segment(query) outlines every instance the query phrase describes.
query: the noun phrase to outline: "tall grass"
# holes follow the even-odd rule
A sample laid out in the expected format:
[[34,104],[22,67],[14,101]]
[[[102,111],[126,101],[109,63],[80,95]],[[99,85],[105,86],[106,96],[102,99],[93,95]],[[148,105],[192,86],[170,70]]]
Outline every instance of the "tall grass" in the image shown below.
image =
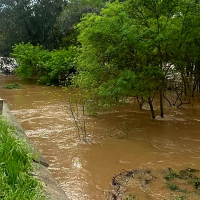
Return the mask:
[[0,116],[0,199],[7,200],[40,200],[44,199],[44,195],[42,193],[42,187],[38,179],[37,179],[31,175],[32,167],[32,158],[33,156],[28,145],[27,145],[25,141],[17,139],[13,136],[15,129],[9,126],[8,122],[6,121]]

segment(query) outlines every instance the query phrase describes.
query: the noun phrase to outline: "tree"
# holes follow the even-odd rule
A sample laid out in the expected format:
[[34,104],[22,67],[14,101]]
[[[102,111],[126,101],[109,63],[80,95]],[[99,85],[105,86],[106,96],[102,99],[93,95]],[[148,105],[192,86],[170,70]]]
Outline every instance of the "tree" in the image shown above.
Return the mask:
[[77,41],[77,37],[78,33],[77,32],[74,28],[75,25],[80,22],[80,20],[84,14],[91,13],[99,13],[101,8],[104,7],[105,3],[108,0],[71,0],[73,1],[68,1],[65,7],[58,18],[57,21],[55,25],[55,29],[57,33],[59,44],[62,46],[67,46],[72,45],[70,44],[76,45]]
[[[176,21],[181,22],[177,19],[177,15],[181,12],[179,7],[180,5],[180,1],[156,0],[146,0],[148,1],[140,0],[138,1],[134,0],[130,0],[128,4],[129,14],[130,12],[131,17],[135,19],[135,23],[139,26],[140,36],[145,44],[143,48],[147,48],[145,53],[147,53],[148,62],[156,66],[159,66],[161,70],[166,69],[166,64],[170,62],[169,52],[170,50],[170,46],[174,45],[174,42],[172,45],[172,39],[174,34],[177,35],[179,27],[177,26]],[[160,97],[160,114],[162,118],[164,116],[163,109],[163,100],[164,84],[162,84],[159,89]]]
[[[127,96],[133,96],[140,97],[149,103],[151,110],[152,117],[154,118],[152,102],[155,94],[159,93],[160,99],[160,114],[162,118],[164,114],[163,109],[163,97],[168,79],[167,75],[171,69],[171,66],[181,61],[182,53],[176,58],[179,53],[179,47],[183,48],[182,52],[187,51],[188,41],[195,46],[194,40],[189,40],[191,29],[193,30],[195,26],[185,26],[190,24],[188,20],[190,17],[197,23],[197,17],[193,18],[192,14],[197,8],[196,3],[185,0],[174,1],[162,0],[128,0],[130,1],[107,3],[105,9],[102,9],[100,14],[87,14],[77,26],[79,33],[78,40],[81,44],[81,53],[79,59],[78,75],[75,79],[79,87],[89,90],[93,89],[98,97],[103,97],[103,103],[106,99],[113,100],[118,100]],[[79,79],[84,80],[84,83],[79,84]],[[181,69],[176,65],[177,72]],[[188,38],[185,42],[184,38]],[[188,14],[188,8],[190,11]]]
[[37,45],[38,43],[51,50],[54,48],[59,48],[56,39],[57,38],[56,31],[54,27],[54,26],[58,17],[64,8],[66,4],[67,1],[61,0],[54,1],[46,0],[36,0],[33,6],[32,7],[34,15],[34,17],[32,17],[31,24],[31,32],[32,30],[31,37],[32,41],[30,41],[33,45]]
[[11,51],[13,45],[22,41],[26,42],[30,39],[29,36],[29,30],[30,32],[29,23],[29,17],[30,17],[32,13],[31,8],[31,1],[29,0],[22,1],[22,0],[13,1],[9,0],[1,0],[0,3],[0,38],[1,38],[0,42],[1,50],[0,54],[8,56]]
[[54,84],[58,85],[62,85],[69,84],[70,80],[70,76],[74,73],[75,73],[76,68],[75,61],[77,54],[76,48],[71,46],[72,47],[70,47],[66,49],[65,48],[57,50],[52,50],[54,51],[49,52],[47,59],[44,61],[45,73],[39,79],[39,83],[49,85]]
[[[140,75],[148,75],[144,73],[143,67],[148,67],[153,70],[154,66],[160,66],[155,60],[151,61],[153,55],[149,53],[149,45],[145,42],[142,41],[141,35],[144,35],[144,29],[142,34],[138,34],[138,29],[141,26],[137,26],[127,10],[126,4],[116,2],[111,4],[107,4],[108,8],[102,10],[101,15],[90,14],[83,18],[82,22],[77,25],[79,32],[80,30],[79,40],[82,45],[81,52],[79,59],[79,77],[85,76],[85,86],[83,83],[80,87],[90,88],[87,90],[91,90],[91,87],[96,88],[96,92],[98,96],[103,97],[103,102],[105,105],[105,100],[118,100],[124,97],[133,96],[143,96],[151,106],[153,97],[152,94],[156,92],[158,88],[157,84],[151,87],[147,87],[151,82],[153,77],[147,78],[148,84],[142,84],[142,83],[135,85]],[[152,117],[155,118],[153,111],[152,112]],[[157,74],[161,74],[159,70]],[[156,73],[155,69],[153,73]]]
[[0,54],[8,56],[12,49],[12,46],[21,42],[27,43],[29,42],[35,45],[39,44],[44,46],[49,49],[53,49],[57,44],[55,40],[53,39],[55,35],[54,25],[58,16],[64,7],[67,1],[61,0],[56,1],[42,0],[38,0],[34,1],[30,0],[0,0],[0,47],[1,45]]
[[181,76],[182,82],[181,86],[183,91],[184,91],[184,96],[189,97],[190,95],[194,96],[194,92],[197,87],[199,83],[199,51],[200,53],[199,44],[199,31],[200,26],[198,22],[199,21],[199,17],[200,5],[198,1],[183,1],[181,7],[180,5],[181,14],[179,14],[179,23],[177,20],[177,28],[179,24],[179,28],[180,27],[179,31],[179,35],[174,35],[173,42],[177,42],[175,43],[177,44],[172,47],[173,55],[173,61],[175,65]]

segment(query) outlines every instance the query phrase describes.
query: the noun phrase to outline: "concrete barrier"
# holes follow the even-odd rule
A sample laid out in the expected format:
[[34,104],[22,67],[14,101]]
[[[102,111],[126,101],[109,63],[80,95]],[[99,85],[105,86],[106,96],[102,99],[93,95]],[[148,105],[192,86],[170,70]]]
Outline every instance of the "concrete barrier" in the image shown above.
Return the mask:
[[0,99],[0,115],[2,115],[3,111],[3,99]]

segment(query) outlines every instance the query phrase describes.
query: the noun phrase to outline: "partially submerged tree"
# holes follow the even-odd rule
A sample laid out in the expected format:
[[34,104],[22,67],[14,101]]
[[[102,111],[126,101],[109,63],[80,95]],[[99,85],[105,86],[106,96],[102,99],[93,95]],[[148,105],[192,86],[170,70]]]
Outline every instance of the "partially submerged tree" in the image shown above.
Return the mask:
[[[156,0],[130,0],[123,2],[106,3],[106,9],[102,9],[100,14],[87,14],[77,26],[79,33],[78,40],[81,44],[81,53],[79,60],[78,74],[75,80],[81,79],[82,85],[78,84],[79,87],[87,89],[89,91],[93,90],[100,99],[105,104],[106,100],[118,100],[128,96],[134,96],[144,99],[149,103],[152,117],[155,118],[152,101],[157,92],[160,97],[160,116],[164,117],[163,106],[163,97],[168,79],[169,70],[171,65],[175,64],[177,70],[183,75],[180,70],[186,68],[186,62],[182,59],[190,44],[195,45],[194,40],[188,40],[191,35],[191,30],[196,29],[196,23],[190,23],[191,19],[196,22],[197,16],[193,17],[194,11],[198,12],[198,6],[196,1],[178,0],[180,1]],[[192,52],[190,58],[194,61]],[[180,62],[184,63],[180,68],[179,65]],[[182,81],[186,80],[182,77]]]

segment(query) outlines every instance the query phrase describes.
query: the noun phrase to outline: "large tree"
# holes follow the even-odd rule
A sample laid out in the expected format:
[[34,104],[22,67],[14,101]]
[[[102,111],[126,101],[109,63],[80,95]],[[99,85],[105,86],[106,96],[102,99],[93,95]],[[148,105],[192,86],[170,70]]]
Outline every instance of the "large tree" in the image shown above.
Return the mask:
[[99,97],[103,97],[103,102],[107,99],[118,100],[127,96],[135,96],[148,102],[151,109],[152,117],[155,118],[152,101],[157,92],[160,97],[160,114],[163,118],[163,94],[166,87],[167,77],[171,65],[181,60],[180,56],[177,57],[180,48],[182,56],[182,51],[187,51],[188,46],[187,42],[191,42],[195,46],[194,40],[189,40],[191,30],[197,30],[195,26],[190,23],[189,16],[196,24],[198,18],[193,16],[193,12],[198,9],[198,4],[194,1],[180,0],[176,1],[162,0],[130,0],[123,2],[107,3],[107,8],[103,9],[100,14],[87,14],[77,26],[80,33],[78,39],[81,44],[81,54],[79,58],[79,73],[75,79],[79,86],[89,90],[93,89]]

